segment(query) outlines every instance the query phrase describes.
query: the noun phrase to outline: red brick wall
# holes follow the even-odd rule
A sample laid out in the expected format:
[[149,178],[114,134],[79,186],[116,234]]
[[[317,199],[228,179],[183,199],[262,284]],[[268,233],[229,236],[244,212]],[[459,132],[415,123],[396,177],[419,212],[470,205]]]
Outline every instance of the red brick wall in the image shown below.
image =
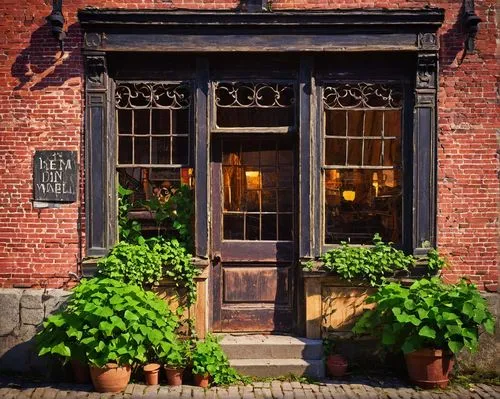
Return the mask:
[[[62,286],[68,281],[68,272],[76,272],[80,246],[77,226],[80,203],[64,205],[59,209],[36,210],[32,206],[32,157],[35,149],[62,149],[77,150],[82,157],[82,62],[80,53],[81,37],[76,18],[76,9],[91,5],[95,7],[229,9],[237,7],[238,1],[220,0],[138,0],[134,1],[64,0],[64,9],[68,33],[65,58],[60,59],[56,44],[44,20],[51,10],[51,0],[1,0],[0,6],[0,286]],[[445,273],[451,279],[466,274],[483,289],[495,288],[498,278],[498,208],[499,194],[497,145],[495,131],[499,128],[496,77],[498,66],[495,59],[497,32],[497,14],[494,0],[476,1],[476,9],[482,20],[477,40],[477,53],[468,55],[462,60],[463,37],[460,31],[458,17],[461,0],[431,1],[431,6],[446,8],[446,19],[441,31],[441,69],[439,99],[438,242],[441,250],[448,255],[453,268]],[[298,9],[372,8],[413,8],[427,6],[429,1],[305,0],[275,0],[272,4],[273,10]]]

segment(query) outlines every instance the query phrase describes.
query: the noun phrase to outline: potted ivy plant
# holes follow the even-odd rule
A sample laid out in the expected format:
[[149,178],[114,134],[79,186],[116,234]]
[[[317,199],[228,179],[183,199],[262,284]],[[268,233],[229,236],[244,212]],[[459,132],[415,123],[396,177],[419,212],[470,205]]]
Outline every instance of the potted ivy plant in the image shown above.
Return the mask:
[[168,344],[162,343],[159,357],[164,365],[165,373],[168,384],[174,386],[182,385],[183,372],[190,360],[190,347],[191,343],[190,340],[180,340],[177,338]]
[[331,249],[322,256],[323,268],[327,271],[338,275],[345,280],[350,281],[354,279],[360,279],[367,282],[370,286],[376,286],[384,282],[387,277],[392,277],[395,273],[408,271],[409,267],[415,263],[415,259],[412,255],[407,255],[401,250],[396,249],[391,242],[385,243],[379,234],[375,234],[373,238],[373,245],[369,246],[361,245],[352,245],[346,242],[342,242],[338,248]]
[[366,302],[376,304],[375,308],[364,313],[353,328],[354,332],[360,334],[373,334],[381,339],[381,344],[392,349],[400,350],[404,353],[410,380],[423,388],[446,387],[449,379],[448,375],[453,365],[454,355],[464,348],[473,351],[477,349],[481,326],[488,333],[494,333],[494,318],[488,310],[486,301],[480,294],[475,286],[463,280],[455,284],[446,284],[436,277],[415,281],[409,288],[393,282],[379,288],[377,292],[368,298]]
[[[154,294],[136,285],[129,285],[119,281],[107,278],[95,278],[88,280],[82,280],[75,289],[65,309],[47,319],[47,325],[51,327],[50,332],[44,329],[40,334],[39,349],[41,354],[51,353],[56,346],[66,357],[72,358],[75,348],[84,355],[90,367],[90,373],[95,389],[99,392],[119,392],[125,388],[130,378],[132,364],[145,364],[149,350],[165,341],[173,341],[178,323],[177,317],[169,310],[165,302]],[[68,347],[66,337],[70,333],[79,343]]]
[[195,385],[206,388],[211,381],[216,385],[227,385],[235,382],[245,380],[235,369],[230,366],[228,359],[218,342],[218,338],[211,334],[207,334],[206,339],[197,342],[192,353],[192,369]]

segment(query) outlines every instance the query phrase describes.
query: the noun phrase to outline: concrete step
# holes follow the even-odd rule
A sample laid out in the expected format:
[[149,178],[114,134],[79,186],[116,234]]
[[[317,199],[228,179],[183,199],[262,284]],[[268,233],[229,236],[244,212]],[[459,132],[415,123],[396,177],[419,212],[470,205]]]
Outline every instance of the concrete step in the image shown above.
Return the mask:
[[245,375],[260,377],[277,377],[292,374],[298,376],[308,376],[315,379],[322,379],[325,375],[325,368],[323,360],[284,359],[234,359],[230,360],[231,367],[232,366],[240,372]]
[[239,335],[225,334],[220,343],[229,359],[293,359],[316,360],[321,360],[323,354],[322,341],[296,337],[272,335]]

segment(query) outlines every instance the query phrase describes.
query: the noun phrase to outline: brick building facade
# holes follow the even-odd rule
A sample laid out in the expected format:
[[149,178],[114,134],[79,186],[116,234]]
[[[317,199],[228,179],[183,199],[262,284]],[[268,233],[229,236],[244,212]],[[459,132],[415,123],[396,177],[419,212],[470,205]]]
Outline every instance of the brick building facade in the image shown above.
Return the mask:
[[[82,31],[77,19],[77,10],[89,6],[102,8],[153,9],[236,10],[240,2],[192,0],[151,0],[124,2],[97,0],[91,3],[73,0],[64,1],[63,9],[67,34],[62,55],[45,19],[51,12],[50,1],[27,0],[23,1],[5,0],[1,2],[0,99],[0,204],[0,286],[23,288],[66,287],[70,284],[70,272],[80,274],[82,261],[86,256],[84,174],[84,71],[82,51]],[[498,202],[499,198],[497,136],[499,127],[498,84],[498,11],[493,0],[476,1],[475,9],[481,20],[475,51],[466,55],[464,51],[464,34],[461,24],[462,3],[458,1],[433,1],[430,6],[444,8],[445,18],[438,34],[440,48],[439,61],[437,171],[437,245],[448,258],[453,267],[445,272],[446,277],[452,279],[465,275],[483,290],[496,291],[498,280]],[[33,208],[33,157],[35,150],[77,150],[80,166],[78,200],[57,208],[37,209]],[[291,10],[371,9],[376,8],[407,9],[424,8],[430,4],[426,1],[317,1],[275,0],[272,4],[272,12]]]

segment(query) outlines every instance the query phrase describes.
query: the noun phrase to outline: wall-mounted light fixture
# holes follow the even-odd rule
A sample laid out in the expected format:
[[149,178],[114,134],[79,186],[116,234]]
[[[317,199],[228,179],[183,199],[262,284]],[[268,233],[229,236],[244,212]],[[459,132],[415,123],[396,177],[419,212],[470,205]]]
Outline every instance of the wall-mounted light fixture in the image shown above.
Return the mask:
[[475,7],[474,0],[464,0],[463,5],[462,24],[463,30],[466,36],[464,46],[465,44],[465,51],[469,53],[474,51],[475,45],[475,40],[478,30],[478,25],[481,21],[480,17],[476,15],[475,11]]
[[64,17],[62,13],[62,0],[53,0],[52,13],[45,19],[50,23],[53,36],[58,40],[60,45],[61,51],[64,51],[64,41],[66,34],[64,31],[64,25],[65,21]]

